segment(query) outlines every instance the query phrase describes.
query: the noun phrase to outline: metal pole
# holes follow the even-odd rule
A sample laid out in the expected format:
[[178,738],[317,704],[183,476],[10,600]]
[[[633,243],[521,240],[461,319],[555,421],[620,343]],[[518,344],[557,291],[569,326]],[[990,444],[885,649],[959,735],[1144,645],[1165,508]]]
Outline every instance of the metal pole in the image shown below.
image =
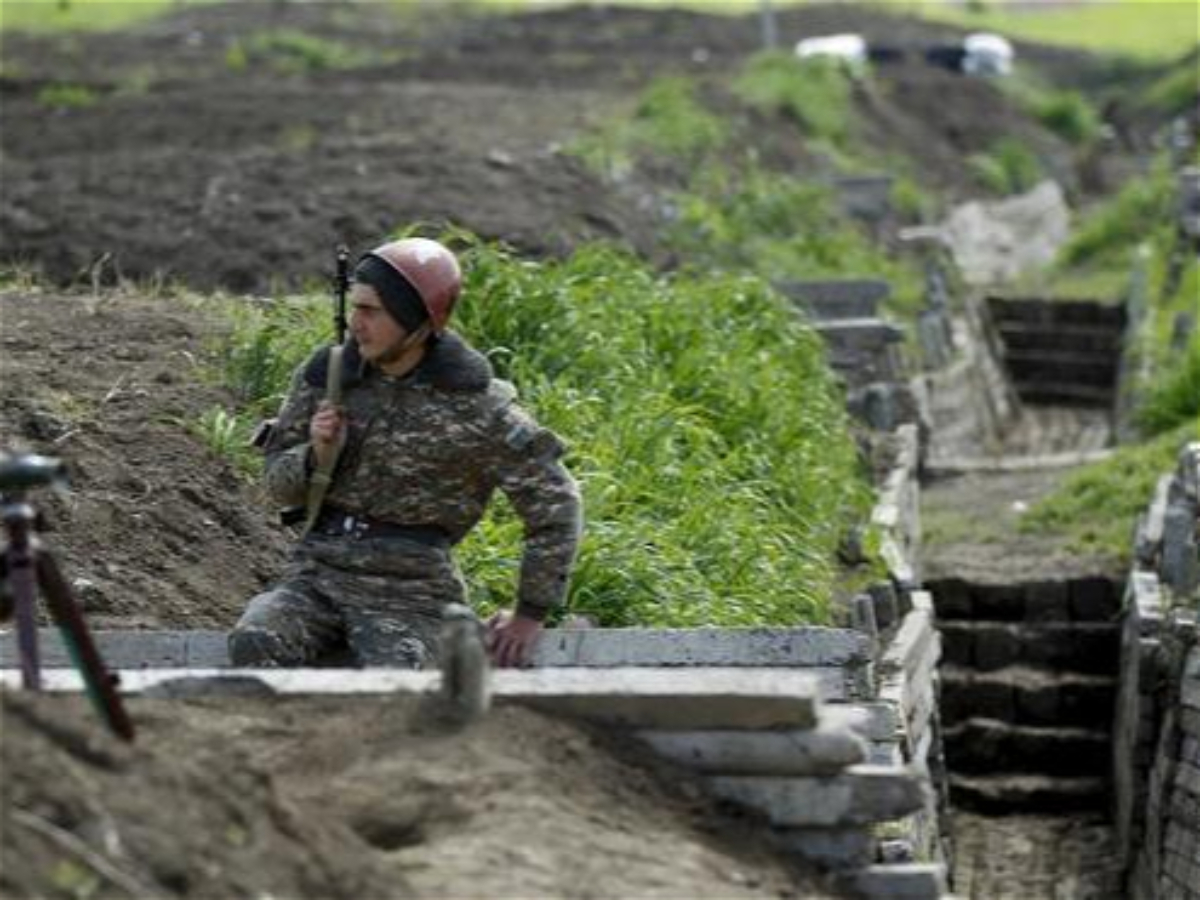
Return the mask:
[[777,25],[773,6],[771,0],[760,0],[759,4],[763,46],[765,50],[774,50],[778,45],[778,36]]

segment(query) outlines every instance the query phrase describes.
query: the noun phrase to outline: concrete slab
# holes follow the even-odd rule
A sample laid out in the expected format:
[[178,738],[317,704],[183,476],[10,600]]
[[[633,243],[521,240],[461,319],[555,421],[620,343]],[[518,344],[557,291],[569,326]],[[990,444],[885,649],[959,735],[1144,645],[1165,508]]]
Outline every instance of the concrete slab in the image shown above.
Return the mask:
[[[719,668],[664,670],[636,667],[604,669],[575,668],[504,670],[493,672],[491,688],[493,702],[515,702],[551,713],[638,728],[677,729],[810,729],[817,725],[819,683],[805,672],[773,669]],[[170,697],[172,683],[187,694],[228,693],[232,684],[243,694],[257,681],[276,694],[346,694],[427,693],[438,689],[440,673],[385,669],[209,669],[124,670],[120,675],[123,694],[154,692]],[[57,669],[44,672],[47,691],[79,691],[83,687],[75,670]],[[0,673],[0,686],[19,688],[20,673],[9,669]]]
[[847,877],[849,884],[863,900],[939,900],[946,891],[945,867],[937,864],[908,863],[904,864],[869,866]]
[[868,638],[851,629],[815,627],[792,628],[594,629],[554,629],[544,632],[533,661],[536,666],[752,666],[814,667],[839,666],[869,661],[873,652]]
[[790,828],[778,829],[773,836],[773,842],[784,852],[827,869],[856,869],[869,865],[874,859],[875,839],[865,826],[833,829],[815,828]]
[[896,819],[919,810],[924,806],[924,789],[920,781],[905,769],[870,765],[858,765],[837,776],[811,778],[807,777],[721,776],[709,778],[708,783],[716,795],[764,813],[774,825],[784,827],[848,826]]
[[[868,663],[873,655],[870,640],[854,630],[813,626],[792,628],[603,629],[550,629],[545,632],[535,652],[534,667],[707,666],[834,667]],[[178,667],[218,668],[229,665],[225,632],[208,630],[184,631],[100,631],[93,634],[98,647],[110,667],[124,669]],[[50,668],[72,666],[56,629],[46,628],[39,631],[43,665]],[[19,662],[13,631],[0,629],[0,668],[14,668]]]
[[867,759],[867,747],[863,738],[846,729],[822,726],[812,729],[765,731],[639,731],[636,735],[664,757],[700,772],[725,775],[833,775]]

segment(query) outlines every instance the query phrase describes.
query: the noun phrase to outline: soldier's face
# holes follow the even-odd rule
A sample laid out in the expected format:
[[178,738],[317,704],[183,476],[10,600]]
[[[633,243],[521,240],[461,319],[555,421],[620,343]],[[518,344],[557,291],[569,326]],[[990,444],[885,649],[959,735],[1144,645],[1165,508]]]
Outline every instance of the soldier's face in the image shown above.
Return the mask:
[[363,357],[366,361],[377,364],[385,359],[389,351],[400,344],[409,334],[387,311],[374,288],[367,284],[354,283],[350,296],[352,307],[350,319],[350,330],[358,344]]

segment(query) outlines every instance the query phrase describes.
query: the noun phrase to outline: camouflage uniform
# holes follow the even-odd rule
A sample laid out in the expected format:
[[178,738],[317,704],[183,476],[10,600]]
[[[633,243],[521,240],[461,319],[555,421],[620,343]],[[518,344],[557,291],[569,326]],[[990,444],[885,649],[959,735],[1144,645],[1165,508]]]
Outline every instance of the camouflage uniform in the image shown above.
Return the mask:
[[[346,355],[343,405],[348,419],[347,440],[323,506],[337,511],[294,548],[282,580],[272,589],[254,598],[229,638],[234,665],[306,665],[345,645],[358,664],[423,668],[435,660],[442,607],[464,599],[464,586],[450,552],[480,519],[496,487],[505,493],[525,525],[525,546],[518,587],[518,613],[539,619],[563,601],[580,534],[580,497],[575,482],[560,462],[562,444],[515,403],[515,389],[494,377],[485,358],[451,333],[434,342],[416,369],[404,377],[392,377],[361,361],[352,343]],[[310,419],[322,398],[329,355],[326,348],[298,370],[267,446],[265,479],[268,492],[283,505],[304,505],[312,469],[308,430]],[[362,537],[337,533],[344,514],[413,529]]]

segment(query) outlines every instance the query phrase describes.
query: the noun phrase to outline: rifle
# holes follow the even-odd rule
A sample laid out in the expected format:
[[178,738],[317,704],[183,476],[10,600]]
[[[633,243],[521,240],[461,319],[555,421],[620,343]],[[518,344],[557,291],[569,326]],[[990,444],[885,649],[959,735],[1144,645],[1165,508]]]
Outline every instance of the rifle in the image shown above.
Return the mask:
[[0,565],[4,578],[0,598],[0,620],[6,619],[14,606],[23,688],[36,691],[41,688],[36,608],[36,595],[40,588],[55,624],[59,627],[65,647],[80,674],[91,703],[111,730],[126,741],[133,741],[134,729],[116,689],[117,677],[107,670],[88,630],[77,603],[53,556],[35,536],[39,518],[25,497],[32,487],[66,484],[65,468],[58,460],[34,455],[12,456],[0,451],[0,517],[10,540],[0,555]]
[[[349,287],[349,251],[345,245],[340,245],[336,252],[336,268],[333,287],[334,299],[334,323],[336,342],[330,351],[326,380],[325,401],[332,406],[340,406],[342,401],[342,386],[344,343],[347,328],[346,307],[346,297]],[[339,454],[335,453],[313,473],[309,486],[302,537],[308,534],[316,522],[336,468]]]

